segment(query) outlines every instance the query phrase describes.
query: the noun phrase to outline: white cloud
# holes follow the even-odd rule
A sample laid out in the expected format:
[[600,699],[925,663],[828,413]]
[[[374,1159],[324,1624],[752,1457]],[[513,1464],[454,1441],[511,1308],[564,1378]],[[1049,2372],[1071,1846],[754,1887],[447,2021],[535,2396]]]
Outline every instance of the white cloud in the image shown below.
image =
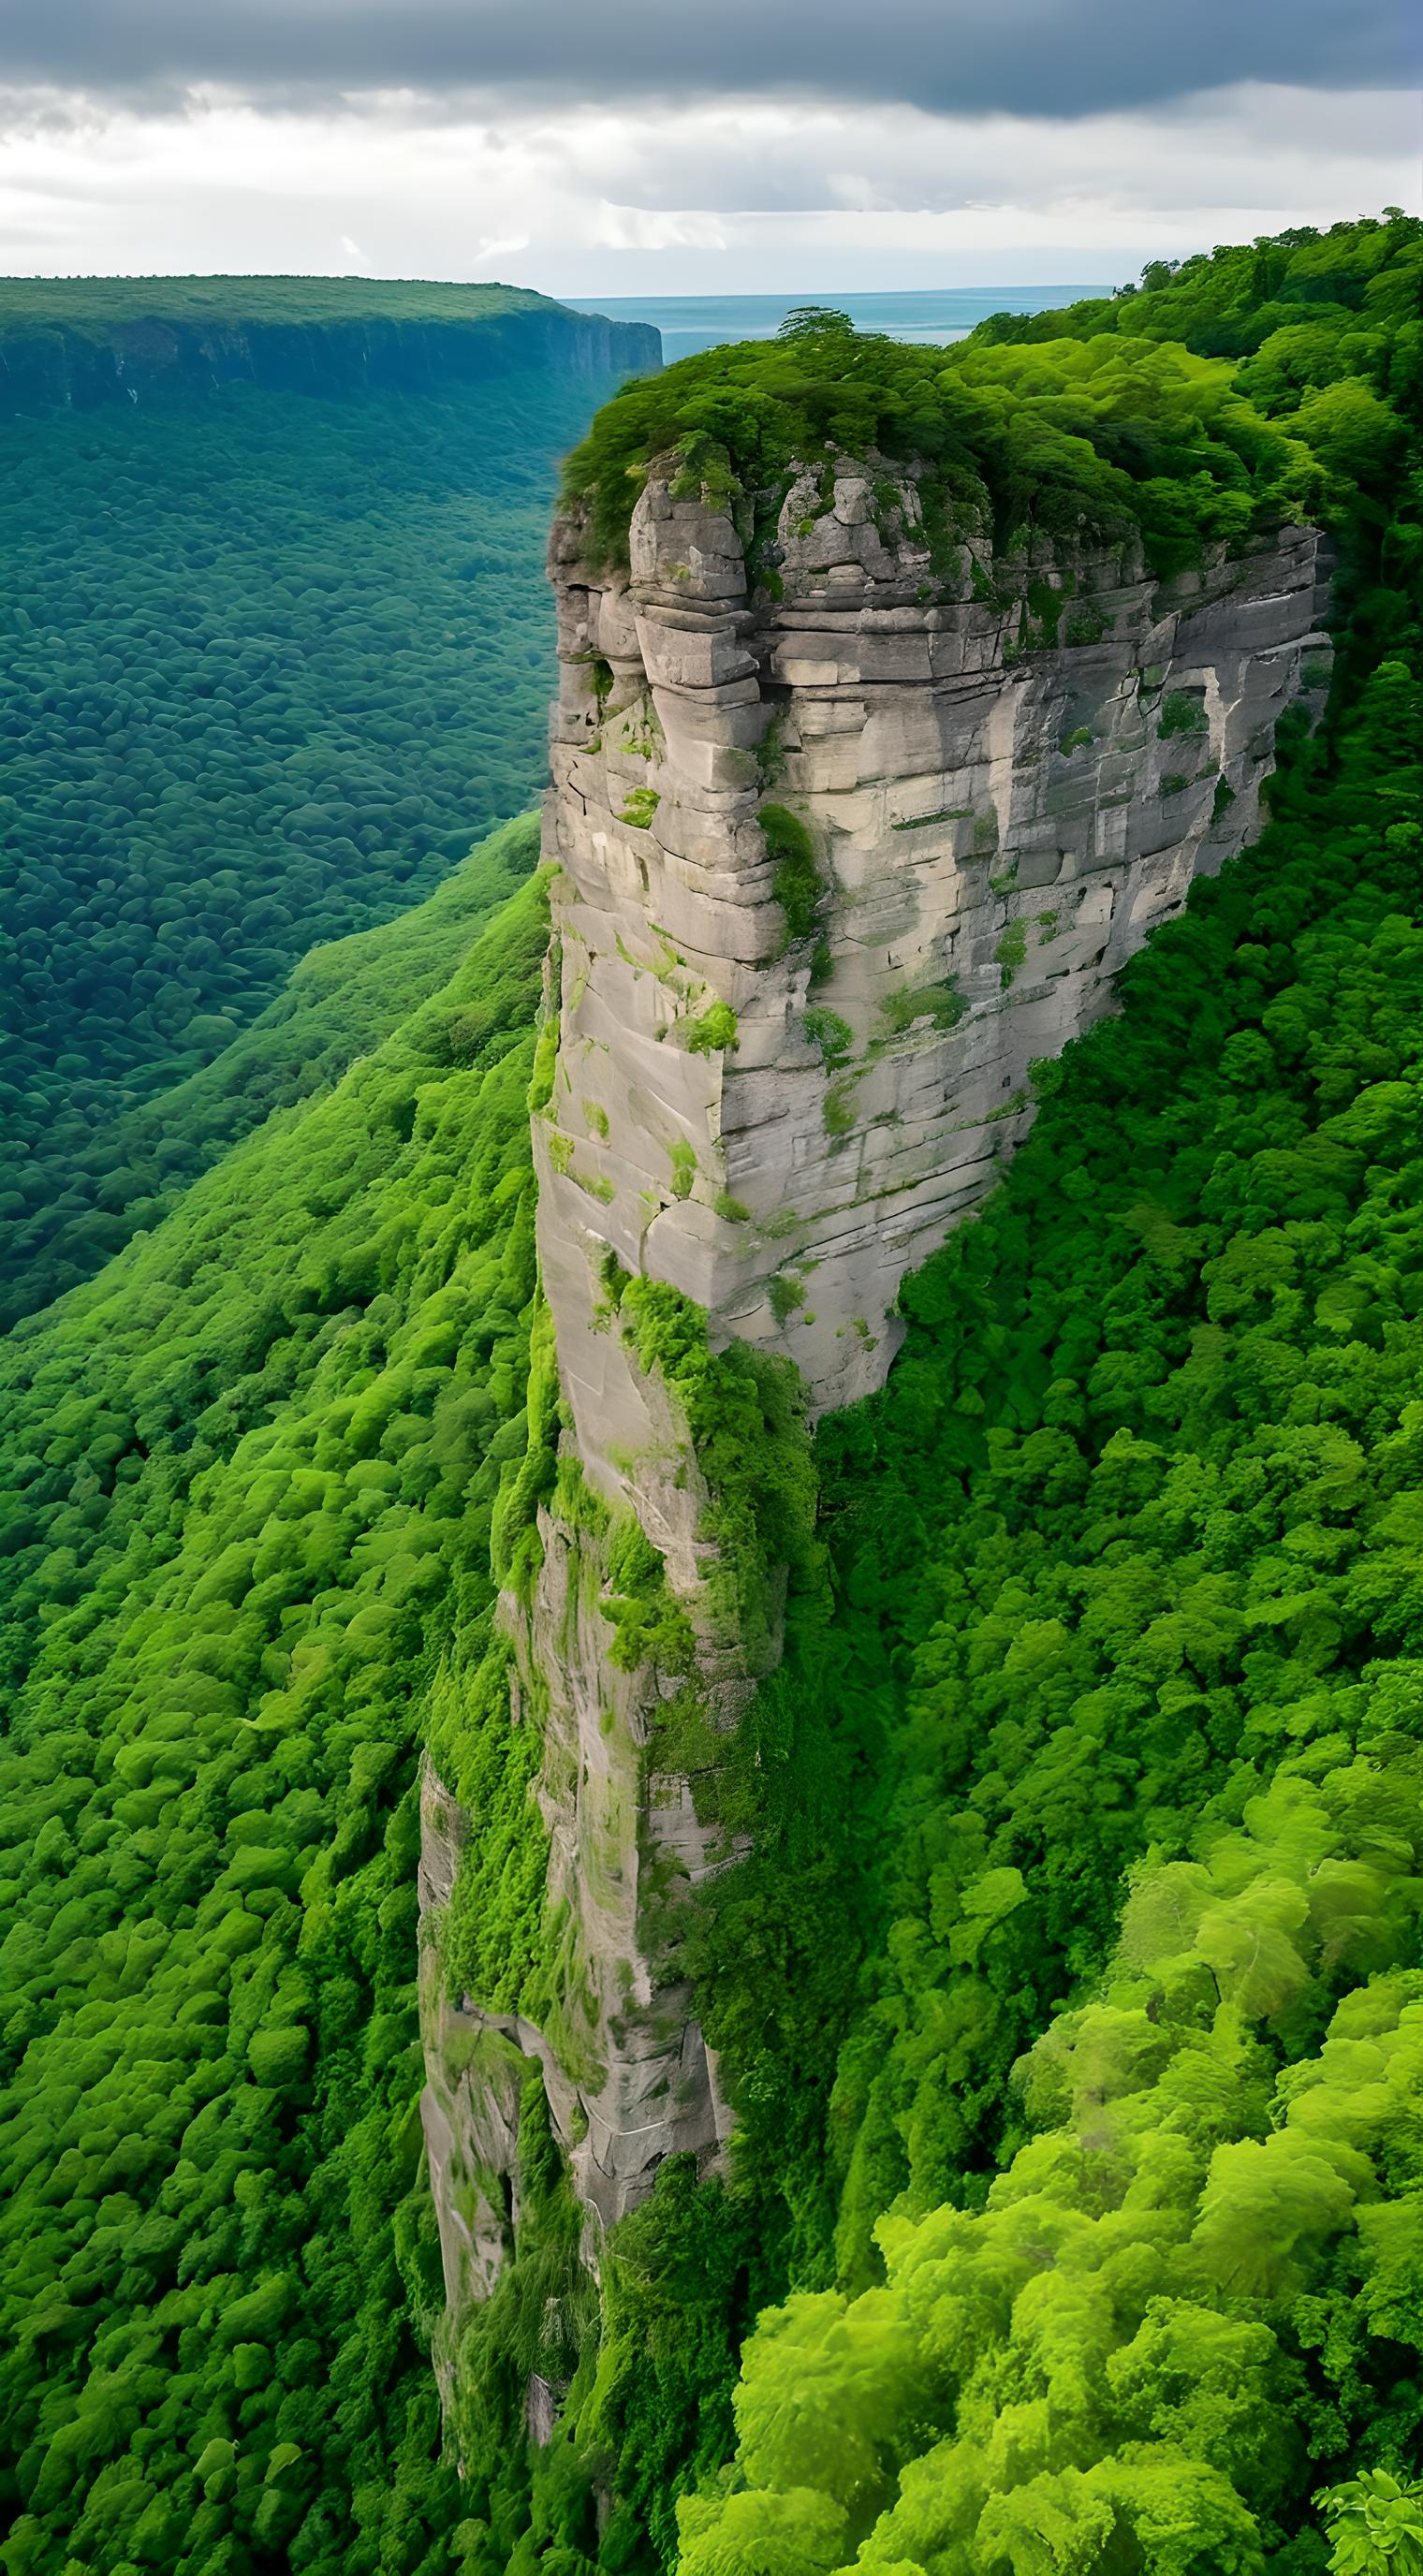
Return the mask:
[[707,210],[653,212],[631,205],[616,204],[604,199],[597,205],[592,234],[594,246],[617,251],[725,250],[728,238],[719,219]]
[[839,286],[1121,278],[1143,259],[1418,199],[1413,102],[1393,94],[1242,85],[1155,109],[1055,121],[761,99],[622,112],[605,106],[517,111],[508,97],[450,107],[409,91],[348,99],[337,111],[276,113],[214,88],[192,95],[182,113],[105,107],[54,92],[0,100],[0,268],[16,271],[324,270],[338,240],[346,263],[387,275],[477,276],[493,267],[552,292],[826,290]]

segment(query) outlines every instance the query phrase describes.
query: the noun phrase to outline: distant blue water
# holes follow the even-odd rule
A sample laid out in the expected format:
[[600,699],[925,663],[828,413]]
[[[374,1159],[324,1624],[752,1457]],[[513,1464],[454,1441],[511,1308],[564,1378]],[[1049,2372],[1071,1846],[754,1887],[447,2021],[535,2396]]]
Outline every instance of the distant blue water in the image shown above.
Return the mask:
[[753,295],[726,296],[563,298],[575,310],[650,323],[660,330],[667,363],[725,342],[773,337],[787,314],[802,302],[826,303],[848,313],[859,329],[884,333],[901,341],[942,344],[961,339],[984,317],[998,311],[1034,313],[1106,291],[1098,284],[1067,284],[1043,287],[996,287],[787,296]]

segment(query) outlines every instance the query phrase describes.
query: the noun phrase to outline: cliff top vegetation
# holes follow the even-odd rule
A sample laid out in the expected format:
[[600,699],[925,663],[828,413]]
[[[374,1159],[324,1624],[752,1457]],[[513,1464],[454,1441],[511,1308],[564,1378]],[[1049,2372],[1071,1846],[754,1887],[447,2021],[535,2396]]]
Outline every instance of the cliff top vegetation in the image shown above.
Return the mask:
[[375,320],[429,323],[484,321],[520,311],[551,308],[551,300],[530,289],[502,285],[354,277],[256,276],[0,278],[0,335],[16,330],[57,328],[101,339],[118,329],[149,321],[181,325],[207,325],[238,332],[251,325],[327,325]]
[[911,346],[854,330],[845,315],[813,306],[790,316],[777,340],[724,345],[629,385],[605,407],[565,471],[565,502],[586,508],[592,557],[609,564],[626,563],[630,517],[652,459],[676,456],[685,484],[742,511],[756,571],[774,574],[766,543],[792,468],[845,454],[870,463],[918,462],[927,523],[991,525],[999,549],[1035,534],[1112,544],[1139,530],[1152,569],[1166,575],[1197,559],[1211,541],[1239,547],[1292,515],[1349,520],[1385,483],[1398,451],[1399,372],[1418,371],[1416,312],[1423,225],[1401,216],[1212,255],[1173,273],[1157,263],[1142,289],[1031,317],[997,316],[956,349]]
[[[1418,362],[1417,312],[1423,281],[1423,221],[1391,208],[1381,217],[1336,224],[1326,232],[1304,226],[1245,245],[1231,245],[1180,262],[1155,261],[1145,267],[1140,284],[1032,316],[998,312],[976,327],[971,345],[1028,343],[1107,334],[1186,342],[1201,354],[1238,360],[1256,356],[1278,331],[1309,332],[1311,353],[1321,354],[1328,343],[1327,375],[1301,369],[1304,341],[1277,352],[1280,373],[1301,389],[1359,374],[1384,382]],[[1252,370],[1252,390],[1274,410],[1279,387]],[[1399,327],[1412,323],[1412,333],[1400,340]]]

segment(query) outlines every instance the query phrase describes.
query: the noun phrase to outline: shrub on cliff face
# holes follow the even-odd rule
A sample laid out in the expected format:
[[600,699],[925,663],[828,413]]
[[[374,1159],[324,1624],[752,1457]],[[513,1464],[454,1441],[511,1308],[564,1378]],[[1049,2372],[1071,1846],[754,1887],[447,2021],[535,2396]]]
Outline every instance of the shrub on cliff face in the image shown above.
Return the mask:
[[793,943],[812,936],[824,890],[813,841],[804,823],[779,803],[761,807],[758,818],[768,856],[773,866],[772,894],[785,916],[787,942]]

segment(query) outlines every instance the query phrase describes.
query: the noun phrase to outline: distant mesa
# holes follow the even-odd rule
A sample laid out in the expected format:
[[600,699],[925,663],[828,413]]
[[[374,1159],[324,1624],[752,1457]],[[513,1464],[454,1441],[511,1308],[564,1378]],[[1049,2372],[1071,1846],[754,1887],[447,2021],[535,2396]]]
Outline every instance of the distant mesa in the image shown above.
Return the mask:
[[593,376],[653,372],[661,366],[661,336],[648,324],[577,312],[531,290],[512,287],[338,278],[0,279],[0,418],[62,406],[86,411],[107,403],[209,395],[232,383],[335,397],[372,389],[422,391],[551,364]]

